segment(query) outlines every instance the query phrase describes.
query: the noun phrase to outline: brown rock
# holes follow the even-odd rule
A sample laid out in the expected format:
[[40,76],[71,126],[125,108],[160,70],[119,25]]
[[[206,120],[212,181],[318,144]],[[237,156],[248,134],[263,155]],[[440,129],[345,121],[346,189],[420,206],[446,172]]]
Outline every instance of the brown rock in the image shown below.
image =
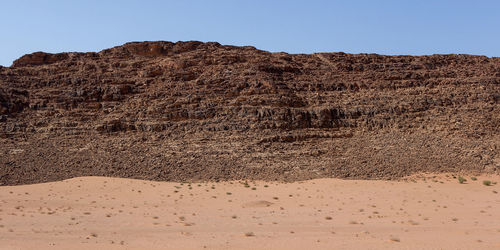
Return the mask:
[[[322,177],[367,178],[397,178],[420,171],[440,172],[447,171],[494,172],[499,171],[494,162],[500,149],[500,59],[469,55],[389,56],[371,54],[322,53],[304,54],[270,53],[250,47],[240,47],[191,41],[187,42],[135,42],[94,53],[71,53],[51,54],[38,52],[21,57],[10,67],[0,67],[0,167],[0,182],[6,185],[56,180],[83,175],[100,175],[165,180],[267,179],[294,180]],[[21,149],[24,153],[10,154],[11,149]]]

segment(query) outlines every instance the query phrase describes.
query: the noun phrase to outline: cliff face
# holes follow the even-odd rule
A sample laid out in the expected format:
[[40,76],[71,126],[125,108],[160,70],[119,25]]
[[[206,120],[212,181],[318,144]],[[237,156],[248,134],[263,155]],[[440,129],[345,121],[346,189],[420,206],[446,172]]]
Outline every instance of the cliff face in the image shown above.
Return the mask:
[[72,53],[50,54],[39,52],[21,57],[9,68],[0,68],[0,168],[0,183],[5,184],[31,183],[85,175],[103,175],[161,180],[192,180],[252,178],[290,180],[332,176],[351,178],[395,178],[421,171],[466,171],[479,172],[500,170],[500,58],[465,55],[401,56],[334,53],[300,54],[270,53],[250,47],[223,46],[217,43],[187,42],[142,42],[127,44],[95,53]]

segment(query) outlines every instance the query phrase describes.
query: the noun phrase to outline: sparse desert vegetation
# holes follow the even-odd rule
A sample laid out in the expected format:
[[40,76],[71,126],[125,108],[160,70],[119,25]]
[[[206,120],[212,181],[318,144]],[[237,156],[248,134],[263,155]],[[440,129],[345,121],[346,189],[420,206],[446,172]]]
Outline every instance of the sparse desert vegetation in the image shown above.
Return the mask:
[[[206,248],[242,248],[247,247],[264,248],[271,242],[293,247],[317,249],[342,248],[342,242],[362,247],[367,244],[376,249],[392,248],[390,244],[397,244],[397,248],[439,248],[446,247],[475,249],[480,239],[482,246],[492,250],[497,242],[499,226],[494,218],[500,217],[497,190],[484,191],[482,180],[490,181],[489,186],[498,181],[498,176],[478,176],[481,182],[472,182],[468,185],[456,185],[463,177],[458,175],[454,178],[436,175],[432,177],[412,177],[415,182],[322,179],[289,183],[272,183],[259,181],[207,182],[200,189],[197,184],[186,183],[147,182],[138,180],[91,177],[72,179],[66,181],[33,185],[0,187],[0,249],[5,242],[14,246],[32,246],[36,240],[60,237],[57,246],[70,248],[76,244],[83,247],[121,244],[132,249],[157,246]],[[63,216],[63,220],[46,220],[51,216]],[[434,234],[449,240],[439,241],[433,240]],[[198,239],[210,239],[210,244]],[[475,202],[457,202],[471,199]],[[217,197],[230,197],[230,200]]]
[[467,181],[464,177],[460,176],[458,178],[458,182],[461,184],[465,183]]
[[252,232],[246,232],[244,235],[247,237],[252,237],[256,235]]
[[[500,0],[492,1],[60,1],[1,1],[0,84],[0,249],[68,249],[151,250],[176,249],[274,249],[279,250],[354,249],[500,249],[500,101]],[[111,44],[129,38],[138,40],[121,44]],[[167,38],[175,41],[142,41]],[[214,39],[238,44],[221,44]]]

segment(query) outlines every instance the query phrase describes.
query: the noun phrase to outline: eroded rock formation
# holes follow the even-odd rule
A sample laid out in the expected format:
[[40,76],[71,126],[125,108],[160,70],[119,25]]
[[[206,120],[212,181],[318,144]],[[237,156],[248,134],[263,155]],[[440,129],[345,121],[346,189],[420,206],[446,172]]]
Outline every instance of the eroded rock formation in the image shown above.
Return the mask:
[[332,176],[348,178],[395,178],[421,171],[500,171],[500,58],[466,55],[394,56],[335,53],[299,54],[271,53],[250,47],[223,46],[217,43],[187,42],[135,42],[94,53],[71,53],[51,54],[38,52],[18,58],[11,67],[0,67],[0,175],[1,184],[18,184],[54,180],[83,175],[103,175],[161,180],[192,180],[252,178],[290,180]]

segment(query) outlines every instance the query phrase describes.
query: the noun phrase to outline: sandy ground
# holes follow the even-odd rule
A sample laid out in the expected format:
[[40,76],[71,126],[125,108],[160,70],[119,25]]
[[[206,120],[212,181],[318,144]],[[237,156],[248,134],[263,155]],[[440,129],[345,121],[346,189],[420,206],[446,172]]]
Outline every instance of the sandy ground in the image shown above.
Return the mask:
[[385,181],[365,181],[322,179],[293,183],[238,182],[204,183],[173,183],[98,177],[75,178],[59,182],[20,186],[0,186],[0,249],[8,249],[217,249],[440,249],[500,249],[500,184],[489,186],[483,185],[483,179],[500,183],[500,176],[480,176],[476,182],[467,177],[467,184],[461,184],[449,174],[435,177],[413,177],[406,181],[393,182]]

